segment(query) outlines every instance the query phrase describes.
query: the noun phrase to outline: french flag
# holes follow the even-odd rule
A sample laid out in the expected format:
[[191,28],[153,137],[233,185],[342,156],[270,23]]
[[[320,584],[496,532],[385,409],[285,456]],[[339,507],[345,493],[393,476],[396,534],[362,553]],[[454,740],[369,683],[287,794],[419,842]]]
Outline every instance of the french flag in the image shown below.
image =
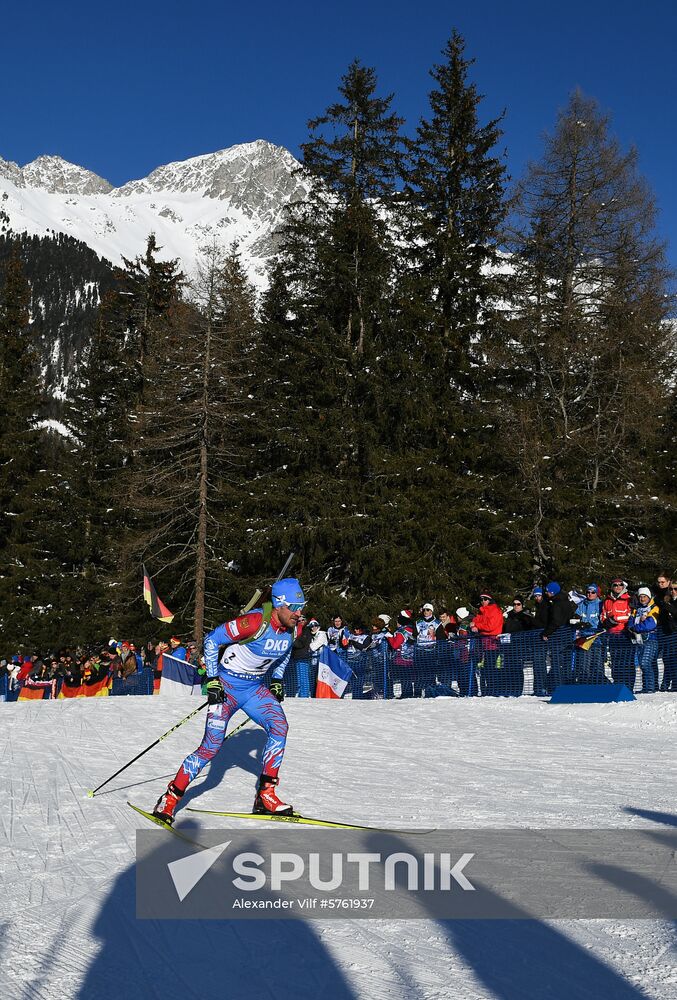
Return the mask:
[[318,673],[315,698],[323,698],[340,699],[343,695],[353,672],[345,660],[327,646],[323,646],[319,655]]
[[184,695],[199,694],[201,690],[200,685],[195,683],[195,670],[193,665],[168,653],[162,653],[163,661],[163,667],[159,694],[165,696],[180,697]]

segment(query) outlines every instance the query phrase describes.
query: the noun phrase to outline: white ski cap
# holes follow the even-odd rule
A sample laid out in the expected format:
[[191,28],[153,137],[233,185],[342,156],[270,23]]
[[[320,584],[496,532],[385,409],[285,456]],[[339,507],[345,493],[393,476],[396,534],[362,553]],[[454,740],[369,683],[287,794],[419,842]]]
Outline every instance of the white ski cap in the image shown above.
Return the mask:
[[648,587],[640,587],[637,591],[637,596],[645,596],[651,598],[652,594]]
[[389,625],[392,617],[384,613],[377,616],[384,624],[385,626]]
[[423,604],[422,609],[423,611],[427,610],[434,611],[434,607],[430,602]]
[[462,620],[469,617],[470,611],[465,607],[461,607],[456,610],[456,616]]

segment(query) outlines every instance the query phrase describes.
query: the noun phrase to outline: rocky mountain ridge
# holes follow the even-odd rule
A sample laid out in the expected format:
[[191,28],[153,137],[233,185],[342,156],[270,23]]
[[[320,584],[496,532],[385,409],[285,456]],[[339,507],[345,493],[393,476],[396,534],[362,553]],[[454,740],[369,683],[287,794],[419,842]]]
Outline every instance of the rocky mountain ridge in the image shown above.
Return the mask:
[[115,187],[94,173],[57,156],[41,156],[24,166],[0,158],[0,208],[6,230],[40,236],[58,232],[79,240],[114,264],[142,252],[148,234],[153,231],[166,256],[179,259],[184,270],[190,275],[201,247],[215,240],[227,247],[236,242],[251,278],[260,289],[266,285],[266,266],[275,246],[275,235],[289,203],[305,198],[309,187],[299,168],[299,164],[289,151],[262,139],[157,167],[146,177]]

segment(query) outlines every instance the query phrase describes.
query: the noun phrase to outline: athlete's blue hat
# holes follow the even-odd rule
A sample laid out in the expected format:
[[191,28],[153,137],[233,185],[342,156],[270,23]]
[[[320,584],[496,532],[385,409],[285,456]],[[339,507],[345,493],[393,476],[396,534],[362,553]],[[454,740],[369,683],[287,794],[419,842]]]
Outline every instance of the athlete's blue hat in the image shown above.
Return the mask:
[[272,587],[272,602],[274,607],[287,606],[293,611],[302,609],[306,602],[301,586],[298,580],[294,578],[287,578],[276,582]]

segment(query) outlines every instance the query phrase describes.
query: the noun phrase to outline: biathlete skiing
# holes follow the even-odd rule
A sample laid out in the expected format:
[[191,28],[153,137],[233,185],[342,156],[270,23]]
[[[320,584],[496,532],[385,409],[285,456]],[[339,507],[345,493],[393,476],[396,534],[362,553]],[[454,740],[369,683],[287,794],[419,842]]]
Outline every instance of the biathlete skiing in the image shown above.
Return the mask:
[[[176,775],[154,807],[153,815],[168,824],[173,824],[175,811],[189,784],[215,756],[223,745],[229,720],[238,709],[243,710],[251,720],[263,728],[267,737],[262,758],[262,771],[257,783],[253,814],[291,815],[294,809],[277,797],[278,774],[284,755],[288,725],[281,703],[283,696],[282,678],[291,654],[295,628],[305,603],[305,598],[298,579],[288,578],[273,583],[270,603],[221,625],[205,636],[204,649],[207,678],[208,709],[204,737],[199,747],[185,758]],[[261,678],[272,665],[274,669],[270,689],[262,685]],[[226,646],[219,662],[219,649]]]

